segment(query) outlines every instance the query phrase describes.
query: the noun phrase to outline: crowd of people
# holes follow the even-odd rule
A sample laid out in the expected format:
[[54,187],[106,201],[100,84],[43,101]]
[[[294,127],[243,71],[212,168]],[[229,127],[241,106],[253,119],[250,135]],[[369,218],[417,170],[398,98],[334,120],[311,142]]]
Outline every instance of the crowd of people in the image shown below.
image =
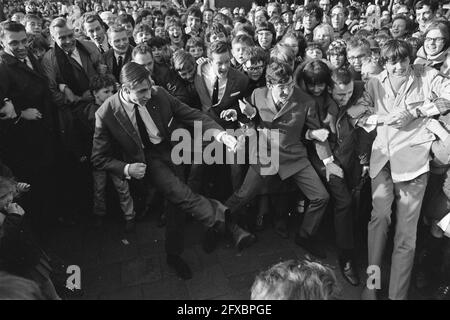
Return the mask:
[[[327,254],[318,232],[327,212],[333,214],[338,264],[344,279],[354,286],[359,286],[364,275],[363,299],[377,299],[380,288],[364,278],[374,279],[371,274],[358,274],[358,235],[364,234],[369,259],[363,265],[390,275],[388,299],[407,299],[411,281],[419,289],[432,286],[434,299],[450,299],[450,12],[448,5],[436,0],[377,0],[373,3],[343,0],[253,2],[251,9],[218,7],[214,1],[164,1],[155,7],[144,1],[30,1],[6,0],[0,8],[0,123],[0,271],[36,281],[49,299],[59,297],[51,276],[59,266],[38,243],[55,221],[65,225],[80,223],[79,217],[87,214],[94,227],[102,228],[107,211],[122,212],[125,232],[134,232],[136,223],[158,211],[158,226],[165,226],[167,262],[183,280],[192,278],[192,271],[182,257],[185,222],[193,217],[205,226],[201,244],[207,254],[225,237],[240,251],[257,241],[256,234],[271,222],[276,233],[286,239],[295,228],[294,242],[313,256],[322,260]],[[336,281],[332,272],[317,265],[290,260],[258,276],[252,289],[252,299],[327,299],[335,289]],[[384,256],[388,241],[394,241],[389,270],[385,270]],[[312,285],[317,277],[322,281],[322,294],[312,294],[304,284]],[[291,274],[296,269],[315,270],[313,280]],[[180,152],[179,132],[195,137]],[[369,222],[364,225],[363,211],[368,211]],[[299,217],[293,227],[292,215]],[[279,280],[286,276],[290,284]],[[361,189],[370,190],[362,197]]]

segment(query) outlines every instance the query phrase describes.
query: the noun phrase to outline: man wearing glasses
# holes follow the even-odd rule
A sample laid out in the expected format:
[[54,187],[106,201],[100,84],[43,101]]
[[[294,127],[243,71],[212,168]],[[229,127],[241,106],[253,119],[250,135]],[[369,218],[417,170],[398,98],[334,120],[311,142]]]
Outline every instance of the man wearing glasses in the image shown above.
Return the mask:
[[359,38],[350,39],[347,43],[347,58],[352,70],[351,69],[354,79],[355,80],[361,80],[361,71],[362,65],[370,59],[371,55],[370,43],[365,39]]

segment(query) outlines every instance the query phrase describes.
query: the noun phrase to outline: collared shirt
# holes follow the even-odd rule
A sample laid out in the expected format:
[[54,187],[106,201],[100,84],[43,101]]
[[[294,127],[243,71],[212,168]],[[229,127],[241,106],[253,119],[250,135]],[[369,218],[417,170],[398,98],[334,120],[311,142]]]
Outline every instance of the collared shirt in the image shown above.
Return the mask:
[[31,61],[28,56],[24,59],[23,63],[24,63],[32,70],[34,70],[33,66],[31,62]]
[[[158,144],[162,142],[162,138],[160,133],[156,125],[145,106],[138,106],[139,111],[142,119],[146,127],[150,140],[154,144]],[[137,132],[139,132],[136,120],[135,108],[133,103],[130,103],[125,100],[121,91],[120,93],[120,99],[125,110],[128,116]]]
[[[114,54],[116,61],[117,65],[119,62],[119,56],[123,57],[122,58],[122,67],[125,63],[125,58],[126,54],[119,54],[121,55],[117,54],[114,50]],[[107,51],[106,49],[105,51]]]
[[[214,87],[217,77],[213,71],[212,65],[209,63],[205,63],[202,68],[202,76],[205,82],[210,97],[212,97]],[[227,83],[227,76],[225,77],[219,78],[218,103],[219,102],[220,102],[224,95]]]
[[93,41],[94,43],[98,48],[101,53],[107,52],[109,50],[109,46],[106,34],[103,42],[102,45],[101,43],[102,48],[104,51],[105,52],[101,52],[100,45],[100,44],[96,43],[98,42]]
[[83,66],[82,62],[81,57],[77,48],[76,47],[70,56],[71,57],[81,66]]

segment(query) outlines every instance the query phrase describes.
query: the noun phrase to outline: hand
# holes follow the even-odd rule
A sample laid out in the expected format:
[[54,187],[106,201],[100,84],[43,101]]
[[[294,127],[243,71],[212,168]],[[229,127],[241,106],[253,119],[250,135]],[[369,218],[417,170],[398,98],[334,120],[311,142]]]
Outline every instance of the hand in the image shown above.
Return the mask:
[[98,66],[98,70],[99,74],[104,75],[107,73],[107,65],[103,64],[99,64]]
[[226,133],[222,135],[221,140],[222,143],[227,146],[228,151],[233,152],[235,152],[237,147],[237,141],[235,137]]
[[146,164],[142,163],[133,163],[132,165],[131,163],[128,169],[128,174],[133,178],[138,179],[138,180],[143,178],[145,176],[146,170]]
[[65,86],[64,91],[66,102],[70,103],[77,102],[80,100],[80,97],[76,96],[68,86]]
[[31,187],[31,185],[27,183],[22,182],[18,182],[16,186],[16,189],[18,193],[24,193],[29,191]]
[[1,109],[0,107],[0,119],[2,120],[13,119],[17,117],[13,103],[9,100],[6,100],[4,105]]
[[369,174],[369,168],[370,170],[369,166],[364,165],[362,168],[362,172],[361,177],[364,177]]
[[326,129],[319,129],[315,130],[311,130],[310,132],[310,136],[311,138],[319,141],[322,142],[326,141],[328,137],[329,133],[330,132]]
[[32,121],[41,119],[42,118],[42,114],[35,108],[30,108],[26,109],[21,112],[21,116],[23,119]]
[[199,57],[201,58],[197,59],[196,63],[198,64],[196,65],[203,65],[205,63],[209,62],[209,59],[205,57]]
[[343,178],[344,177],[344,173],[342,169],[337,165],[333,162],[331,162],[326,165],[326,178],[329,182],[331,174],[332,175],[334,175],[338,177]]
[[386,120],[385,124],[389,125],[397,129],[400,129],[406,126],[414,120],[415,118],[412,113],[408,110],[404,110],[404,111],[394,114],[390,118],[386,119]]
[[256,108],[252,106],[249,102],[239,99],[238,102],[239,102],[239,106],[241,110],[241,112],[249,118],[253,117],[256,113]]
[[236,121],[237,119],[237,111],[233,109],[229,109],[222,111],[220,115],[220,118],[225,119],[227,121]]
[[329,127],[332,133],[335,134],[336,132],[336,117],[330,114],[327,114],[327,115],[323,122],[325,124]]
[[16,214],[20,216],[23,216],[25,212],[21,206],[20,206],[16,203],[10,203],[5,209],[6,212],[10,214]]
[[448,132],[442,125],[439,121],[434,119],[430,119],[427,124],[426,127],[429,131],[436,135],[440,140],[444,141],[448,138],[449,134]]

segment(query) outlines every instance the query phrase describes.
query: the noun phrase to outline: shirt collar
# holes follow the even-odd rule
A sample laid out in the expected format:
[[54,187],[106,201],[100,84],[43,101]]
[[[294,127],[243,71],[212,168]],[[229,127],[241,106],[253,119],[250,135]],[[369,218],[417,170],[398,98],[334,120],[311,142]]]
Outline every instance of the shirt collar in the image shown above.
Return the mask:
[[124,105],[125,110],[130,112],[134,111],[134,104],[129,102],[125,99],[123,90],[120,90],[119,93],[119,98],[122,103],[123,107]]

